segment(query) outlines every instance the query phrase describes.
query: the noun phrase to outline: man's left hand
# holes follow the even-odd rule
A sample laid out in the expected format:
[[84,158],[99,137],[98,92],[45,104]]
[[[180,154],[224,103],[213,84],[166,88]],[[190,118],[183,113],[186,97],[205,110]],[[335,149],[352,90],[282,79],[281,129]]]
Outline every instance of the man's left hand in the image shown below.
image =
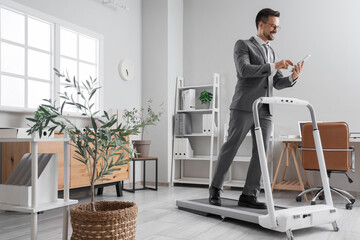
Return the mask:
[[304,62],[303,60],[300,65],[300,63],[297,63],[292,70],[293,74],[292,72],[292,78],[294,82],[297,79],[301,72],[303,68]]

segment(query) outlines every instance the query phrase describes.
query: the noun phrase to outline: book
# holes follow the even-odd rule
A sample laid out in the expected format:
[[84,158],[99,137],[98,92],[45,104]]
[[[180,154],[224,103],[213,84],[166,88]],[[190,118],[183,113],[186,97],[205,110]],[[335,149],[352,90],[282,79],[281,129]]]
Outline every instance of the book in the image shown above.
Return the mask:
[[16,128],[0,128],[0,138],[17,138],[18,129]]

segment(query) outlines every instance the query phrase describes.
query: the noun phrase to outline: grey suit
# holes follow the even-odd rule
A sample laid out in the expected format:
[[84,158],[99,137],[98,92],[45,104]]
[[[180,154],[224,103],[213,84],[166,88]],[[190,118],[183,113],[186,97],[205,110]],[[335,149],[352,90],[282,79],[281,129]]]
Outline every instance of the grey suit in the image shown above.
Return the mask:
[[[253,146],[252,155],[247,173],[246,182],[243,190],[243,194],[253,196],[258,196],[260,189],[260,185],[261,173],[257,148],[255,139],[254,124],[252,110],[252,104],[258,97],[271,96],[272,91],[269,91],[269,79],[277,90],[293,86],[289,77],[284,77],[280,71],[276,72],[272,79],[268,77],[271,75],[271,68],[267,60],[266,54],[264,49],[253,37],[248,40],[238,40],[235,45],[234,52],[234,58],[238,79],[231,105],[230,106],[230,119],[228,133],[228,139],[223,145],[220,151],[212,182],[212,187],[221,188],[223,184],[225,176],[237,152],[247,133],[251,130]],[[260,106],[260,124],[262,129],[265,148],[267,150],[272,126],[271,108],[267,105]],[[273,52],[275,62],[277,62],[276,56]]]

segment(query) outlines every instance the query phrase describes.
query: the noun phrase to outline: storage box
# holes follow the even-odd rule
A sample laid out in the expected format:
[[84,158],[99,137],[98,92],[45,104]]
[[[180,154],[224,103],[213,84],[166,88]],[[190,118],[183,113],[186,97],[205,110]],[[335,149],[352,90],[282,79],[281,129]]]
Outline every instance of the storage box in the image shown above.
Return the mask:
[[[31,192],[32,188],[31,183],[31,154],[27,152],[23,157],[5,184],[0,184],[0,203],[27,207],[31,207]],[[37,204],[52,202],[57,201],[58,181],[58,158],[57,154],[49,154],[45,153],[43,154],[38,154],[38,174],[37,191]]]

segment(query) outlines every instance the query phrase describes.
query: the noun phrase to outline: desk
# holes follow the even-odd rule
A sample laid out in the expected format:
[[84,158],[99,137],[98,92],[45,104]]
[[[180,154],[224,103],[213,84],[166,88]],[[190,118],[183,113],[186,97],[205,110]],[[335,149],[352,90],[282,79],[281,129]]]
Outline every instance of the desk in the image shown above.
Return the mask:
[[[302,167],[301,162],[301,155],[297,147],[301,144],[302,138],[286,138],[282,137],[280,138],[274,138],[273,141],[279,141],[283,142],[283,147],[279,162],[277,166],[272,185],[272,190],[276,189],[281,190],[295,190],[304,191],[306,186],[311,188],[307,173]],[[286,170],[289,165],[290,154],[291,154],[296,170],[298,178],[297,180],[286,180],[285,177]],[[287,152],[286,157],[286,161],[284,166],[282,175],[280,183],[276,183],[282,162],[284,157],[285,151]],[[349,138],[350,143],[360,143],[360,138]],[[305,177],[305,181],[301,178],[300,169],[303,169]],[[297,163],[296,153],[298,153],[299,159],[300,164]],[[303,199],[307,200],[306,194]]]
[[[299,141],[293,141],[289,140],[282,140],[283,144],[283,148],[281,154],[276,170],[273,181],[272,186],[272,190],[276,189],[279,190],[297,190],[302,192],[305,191],[306,184],[310,188],[311,188],[307,173],[303,168],[301,164],[301,155],[298,149],[301,142]],[[290,154],[291,154],[296,170],[298,179],[288,180],[285,179],[285,175],[287,168],[289,165]],[[281,179],[279,183],[276,183],[280,168],[283,161],[285,152],[286,152],[286,161],[284,165]],[[305,175],[306,181],[303,181],[300,171],[300,169],[296,155],[298,153],[300,165]],[[304,200],[308,200],[306,194],[304,194]]]
[[[137,190],[147,190],[145,189],[153,190],[157,191],[158,187],[158,158],[156,157],[146,157],[142,158],[134,158],[132,159],[133,167],[133,185],[132,189],[127,189],[123,188],[123,180],[122,183],[122,190],[134,193]],[[155,188],[151,188],[146,186],[146,162],[148,161],[155,161]],[[135,188],[135,168],[136,162],[143,162],[143,187],[141,188]]]
[[[0,209],[14,211],[31,213],[31,240],[37,240],[37,222],[38,212],[49,210],[57,208],[64,207],[63,216],[63,235],[62,239],[66,240],[68,236],[69,206],[77,203],[78,201],[69,199],[69,167],[70,149],[69,145],[70,139],[68,138],[40,138],[34,137],[32,138],[18,138],[0,139],[0,142],[31,142],[31,150],[32,154],[31,165],[31,196],[32,200],[31,203],[31,207],[16,206],[9,204],[0,204]],[[38,166],[38,142],[58,142],[56,141],[64,142],[64,199],[58,199],[57,201],[44,204],[37,204],[37,196]]]

